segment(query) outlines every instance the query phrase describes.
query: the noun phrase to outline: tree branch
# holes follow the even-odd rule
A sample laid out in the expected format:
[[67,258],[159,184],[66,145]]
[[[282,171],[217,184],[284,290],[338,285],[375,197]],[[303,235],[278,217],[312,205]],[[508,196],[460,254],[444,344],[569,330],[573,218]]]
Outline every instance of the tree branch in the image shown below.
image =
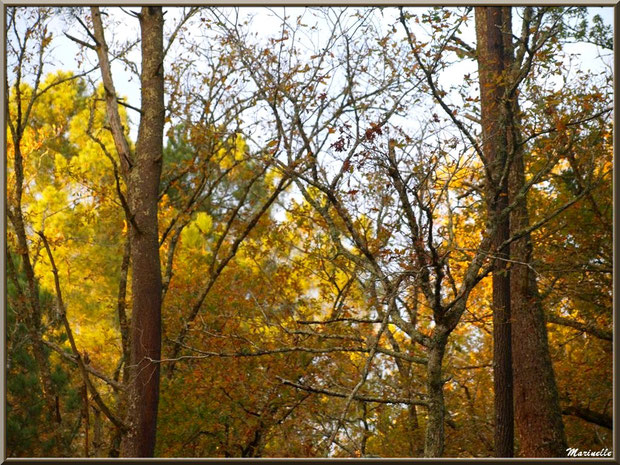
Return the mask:
[[[89,363],[85,368],[87,372],[100,379],[113,388],[120,391],[126,390],[123,384],[116,381],[110,378],[106,375],[93,368]],[[44,340],[42,342],[57,353],[64,359],[74,364],[78,365],[77,357],[67,352],[60,346],[50,341]]]
[[36,232],[41,238],[45,247],[53,271],[58,310],[66,331],[76,362],[77,363],[84,382],[100,409],[113,424],[118,428],[124,430],[126,426],[123,421],[114,414],[103,401],[99,393],[90,380],[86,366],[78,349],[67,317],[60,286],[58,271],[47,239],[43,232]]
[[96,45],[93,45],[79,39],[73,36],[66,32],[65,31],[64,35],[71,40],[84,47],[88,48],[92,50],[96,50]]
[[[361,402],[365,402],[387,404],[395,404],[418,405],[427,406],[427,402],[422,400],[418,400],[403,398],[389,398],[375,397],[359,394],[354,394],[353,399]],[[278,376],[275,377],[282,382],[282,384],[291,386],[301,390],[314,393],[327,395],[333,397],[344,398],[348,398],[349,394],[326,389],[313,387],[297,383]]]
[[107,114],[113,138],[121,163],[124,176],[127,177],[130,170],[133,165],[132,157],[129,144],[126,138],[118,109],[118,100],[112,76],[108,54],[108,48],[105,40],[105,36],[99,7],[93,6],[91,12],[94,29],[94,33],[97,43],[96,49],[100,66],[103,84],[104,85]]
[[575,416],[582,419],[586,421],[608,429],[613,431],[613,418],[609,415],[590,410],[584,407],[578,406],[570,406],[565,408],[562,412],[564,415],[568,415]]
[[613,332],[596,327],[593,323],[583,323],[579,321],[554,314],[547,314],[547,321],[554,324],[570,327],[579,331],[596,337],[603,340],[613,341]]

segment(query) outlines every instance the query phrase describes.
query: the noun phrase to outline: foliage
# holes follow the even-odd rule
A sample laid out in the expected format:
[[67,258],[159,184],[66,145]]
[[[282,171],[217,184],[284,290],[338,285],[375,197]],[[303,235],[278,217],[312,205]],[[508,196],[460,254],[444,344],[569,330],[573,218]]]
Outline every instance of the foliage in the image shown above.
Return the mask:
[[[166,32],[171,45],[164,64],[166,84],[166,130],[158,198],[159,246],[163,287],[161,377],[156,455],[166,457],[420,457],[429,452],[429,431],[445,424],[445,457],[487,457],[493,454],[491,264],[494,251],[487,243],[494,224],[487,211],[486,168],[480,157],[479,87],[472,67],[475,48],[464,41],[472,19],[470,8],[384,9],[307,8],[261,15],[278,26],[259,34],[251,17],[239,9],[189,8],[170,10]],[[92,20],[83,10],[20,9],[9,14],[10,82],[7,91],[7,300],[7,452],[9,456],[117,456],[123,431],[108,420],[127,413],[126,374],[127,325],[133,309],[127,244],[134,230],[126,202],[128,189],[106,111],[107,90],[87,68]],[[569,444],[585,450],[612,446],[612,431],[571,413],[578,407],[609,417],[612,413],[612,178],[611,71],[605,62],[594,70],[577,66],[568,52],[571,42],[583,41],[603,52],[609,46],[610,28],[599,16],[589,20],[587,8],[533,8],[532,17],[531,40],[541,40],[539,49],[524,51],[516,130],[525,163],[534,270],[548,324],[551,351]],[[82,32],[79,70],[46,72],[49,46],[60,40],[49,21],[68,18]],[[134,100],[116,95],[125,138],[134,152]],[[110,39],[110,56],[136,72],[135,42]],[[136,19],[111,8],[104,17],[109,37]],[[80,360],[93,387],[87,391]],[[47,382],[57,403],[50,409]],[[20,216],[27,247],[20,245]],[[64,325],[60,296],[68,319]],[[35,280],[26,272],[31,262]],[[526,10],[514,8],[522,20]],[[68,341],[74,335],[77,353]]]

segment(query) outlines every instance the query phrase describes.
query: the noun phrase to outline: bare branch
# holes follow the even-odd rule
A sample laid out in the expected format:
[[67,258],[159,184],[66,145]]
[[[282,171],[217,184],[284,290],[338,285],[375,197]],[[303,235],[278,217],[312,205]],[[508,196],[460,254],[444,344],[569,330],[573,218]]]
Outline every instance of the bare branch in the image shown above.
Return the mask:
[[[408,399],[408,398],[375,397],[359,394],[353,395],[353,400],[363,402],[387,404],[395,404],[418,405],[427,406],[427,402],[423,400]],[[278,376],[275,377],[282,382],[282,384],[291,386],[304,391],[331,396],[331,397],[348,398],[350,394],[335,391],[321,388],[313,387],[297,383]]]
[[88,48],[92,50],[96,50],[96,45],[93,45],[86,42],[73,36],[66,32],[65,31],[64,35],[71,40],[84,47]]

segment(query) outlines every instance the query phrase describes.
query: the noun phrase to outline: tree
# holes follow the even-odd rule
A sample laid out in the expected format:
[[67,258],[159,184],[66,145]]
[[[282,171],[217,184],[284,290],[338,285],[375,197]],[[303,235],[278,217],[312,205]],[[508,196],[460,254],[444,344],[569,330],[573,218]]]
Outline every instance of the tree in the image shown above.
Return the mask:
[[[564,53],[566,40],[586,40],[606,46],[606,29],[600,21],[581,23],[585,9],[488,8],[477,11],[480,40],[472,47],[460,35],[474,30],[472,8],[386,9],[313,8],[260,10],[189,8],[167,10],[164,32],[162,8],[120,9],[10,11],[11,58],[8,92],[8,325],[8,433],[11,455],[291,457],[428,456],[482,457],[494,454],[493,435],[509,455],[512,422],[495,418],[493,359],[504,349],[497,317],[510,304],[514,332],[536,327],[527,348],[512,334],[513,356],[502,358],[515,366],[517,455],[561,455],[562,415],[569,444],[582,448],[611,447],[612,287],[610,69],[580,70]],[[68,28],[65,36],[79,45],[79,73],[40,71],[60,38],[45,28],[58,14],[83,30],[81,38]],[[151,325],[150,349],[137,333],[149,295],[136,265],[153,271],[161,324]],[[119,64],[143,85],[141,104],[119,95]],[[551,397],[523,404],[520,397],[539,389],[528,374],[517,374],[529,362]],[[523,28],[509,38],[511,15],[522,15]],[[117,26],[140,21],[133,34],[117,34]],[[42,365],[47,363],[52,396],[46,395]],[[140,367],[162,381],[142,383]],[[547,375],[556,373],[558,398]],[[24,267],[24,249],[31,266],[30,279]],[[523,427],[532,419],[534,433]],[[41,366],[34,354],[41,347]],[[523,294],[534,304],[523,306]]]
[[132,272],[132,300],[130,372],[130,388],[126,421],[128,430],[121,446],[121,455],[129,457],[148,457],[154,455],[159,391],[160,365],[154,361],[161,359],[161,299],[162,289],[159,250],[158,219],[158,202],[163,150],[163,131],[165,115],[164,102],[164,68],[163,13],[161,7],[143,7],[138,17],[140,21],[142,62],[141,73],[141,104],[139,129],[135,152],[131,151],[118,111],[117,95],[113,83],[100,9],[92,6],[93,35],[104,85],[107,113],[119,161],[127,188],[126,216],[130,226],[130,252]]
[[[560,161],[559,157],[551,158],[525,183],[519,172],[520,161],[518,153],[526,143],[537,137],[539,132],[527,137],[519,132],[522,118],[519,114],[517,95],[523,81],[532,75],[533,63],[543,63],[550,55],[547,47],[557,44],[551,37],[569,27],[553,10],[539,9],[534,22],[531,10],[525,10],[525,25],[520,36],[516,52],[512,51],[508,33],[511,29],[509,9],[477,9],[480,17],[489,11],[496,17],[490,22],[494,29],[489,33],[485,19],[478,22],[478,45],[494,45],[494,60],[478,52],[478,62],[495,68],[495,79],[482,84],[488,76],[480,72],[481,108],[498,108],[496,131],[486,130],[486,143],[498,136],[503,142],[499,144],[500,154],[507,149],[501,168],[494,178],[493,169],[485,167],[487,191],[487,201],[501,200],[506,206],[499,215],[506,220],[509,212],[515,223],[508,240],[503,244],[516,243],[510,247],[524,259],[522,238],[526,237],[533,228],[524,219],[524,203],[531,186],[536,184]],[[549,359],[544,325],[544,321],[529,310],[519,317],[520,331],[528,324],[530,329],[536,327],[537,343],[524,344],[532,335],[531,330],[526,336],[520,333],[512,338],[519,341],[519,354],[514,357],[514,363],[519,365],[519,399],[517,403],[525,454],[540,455],[552,455],[565,452],[561,420],[552,368]],[[446,102],[444,91],[430,83],[434,97],[475,148],[475,136]],[[523,273],[529,266],[527,261],[516,263],[518,276],[513,287],[516,293],[513,299],[522,311],[527,300],[523,296],[524,288]],[[510,453],[511,447],[510,430],[512,421],[509,414],[504,421],[496,421],[497,429],[508,428],[498,438],[498,444],[503,444],[503,453]],[[458,45],[450,48],[463,56],[472,56],[473,48],[465,43],[450,29],[447,34],[448,40]],[[550,220],[580,199],[579,194],[541,222]],[[544,395],[529,397],[530,390],[536,391],[540,378],[544,380]],[[524,426],[537,416],[539,428],[537,434],[531,434],[532,428]],[[523,374],[524,368],[529,362],[530,372],[534,369],[540,375],[535,379]],[[504,337],[504,344],[498,344],[496,352],[500,356],[501,347],[509,347],[510,341]],[[505,374],[509,374],[509,360],[504,349]],[[504,397],[503,410],[509,413],[511,402]],[[485,135],[485,111],[482,115],[482,134]],[[529,289],[534,283],[531,272],[527,271],[529,282]],[[548,24],[542,21],[547,13],[551,19]],[[510,304],[505,298],[503,308],[508,309]],[[484,154],[478,150],[479,157],[485,162]],[[522,401],[528,391],[528,402]],[[507,282],[503,281],[503,288],[507,291]],[[505,190],[510,183],[510,193]],[[499,92],[494,99],[493,92]],[[514,52],[517,57],[511,59]],[[503,292],[504,297],[510,294]]]
[[[547,457],[563,456],[566,452],[566,442],[554,373],[549,352],[544,312],[540,302],[536,277],[531,266],[532,258],[532,249],[529,232],[510,245],[510,305],[514,313],[512,320],[515,329],[512,338],[515,387],[515,399],[516,419],[519,431],[521,453],[526,456]],[[510,9],[498,9],[494,25],[503,29],[505,53],[506,58],[498,71],[498,79],[504,79],[508,84],[507,91],[496,100],[504,104],[505,116],[499,120],[505,124],[506,138],[504,145],[509,152],[507,159],[511,165],[504,173],[508,172],[508,203],[513,205],[509,220],[511,235],[519,235],[530,227],[526,196],[522,193],[525,186],[524,139],[517,93],[525,79],[540,66],[544,67],[544,54],[556,50],[557,44],[551,38],[562,34],[570,20],[561,18],[554,9],[540,9],[524,8],[523,13],[523,26],[516,53],[512,50],[512,37],[506,33],[512,30]],[[571,143],[561,136],[554,139],[557,149],[556,159],[549,161],[551,165],[557,164],[566,151],[571,151]],[[486,87],[481,77],[481,95]],[[484,110],[484,98],[480,101]],[[484,111],[482,115],[484,129]]]
[[[21,38],[17,28],[17,12],[15,8],[10,11],[9,23],[18,39],[9,50],[10,55],[15,61],[16,75],[11,99],[7,99],[8,113],[8,124],[13,158],[12,175],[12,191],[9,191],[10,202],[6,213],[13,227],[17,242],[16,251],[20,258],[22,269],[27,281],[25,290],[29,319],[28,328],[38,371],[40,373],[43,393],[48,413],[51,417],[55,409],[55,391],[51,379],[51,371],[49,361],[42,340],[42,326],[43,318],[38,285],[32,264],[22,206],[24,186],[24,161],[23,144],[30,120],[33,107],[37,99],[47,88],[40,89],[40,81],[43,74],[44,56],[49,40],[47,25],[50,12],[45,9],[36,10],[31,12],[32,23]],[[34,76],[34,87],[27,91],[22,80],[27,65],[32,65]],[[34,54],[36,60],[34,64],[29,63],[30,54]],[[29,40],[35,40],[34,50],[30,48]],[[7,81],[7,93],[10,88]]]
[[[11,39],[8,56],[12,63],[13,84],[6,83],[8,140],[7,148],[8,178],[8,198],[7,213],[11,227],[7,235],[7,263],[12,286],[8,302],[8,319],[12,335],[9,339],[9,366],[13,375],[9,384],[9,407],[8,428],[11,454],[24,455],[22,440],[27,444],[34,436],[39,438],[39,446],[33,446],[43,455],[60,455],[72,453],[75,434],[76,409],[79,405],[79,394],[67,384],[71,378],[49,351],[67,336],[59,332],[63,312],[52,304],[51,289],[41,289],[40,268],[42,243],[36,239],[46,223],[53,223],[64,198],[55,187],[55,162],[64,150],[69,157],[72,150],[68,135],[71,120],[84,106],[84,87],[77,74],[59,72],[44,77],[44,67],[49,64],[47,56],[52,36],[48,29],[53,12],[46,8],[33,8],[23,15],[19,8],[11,8],[8,15],[8,23]],[[25,394],[34,394],[34,400],[25,410],[13,402]],[[84,415],[77,414],[78,429]],[[50,108],[50,101],[55,101],[54,109]],[[26,390],[20,394],[19,387]]]
[[[532,249],[530,234],[526,234],[510,245],[510,257],[512,265],[510,273],[511,303],[513,330],[512,336],[515,398],[515,418],[520,440],[520,453],[527,457],[560,457],[566,455],[567,445],[559,402],[558,391],[550,355],[544,312],[540,300],[536,277],[531,267]],[[525,168],[523,147],[518,140],[523,138],[520,133],[518,101],[515,93],[511,103],[515,116],[508,129],[513,133],[512,148],[513,158],[509,176],[509,199],[516,204],[510,215],[510,229],[513,235],[530,227],[526,196],[518,196],[525,183]],[[531,47],[535,50],[543,47],[550,36],[557,33],[553,28],[545,30],[541,21],[546,11],[538,10],[535,19],[533,9],[525,8],[523,15],[524,29],[532,27]],[[520,77],[525,73],[513,71],[513,88],[518,87]],[[530,42],[529,31],[521,38],[522,44]],[[506,28],[511,28],[511,21],[507,21]],[[521,69],[529,64],[526,60]],[[518,53],[523,56],[522,47]],[[514,57],[512,67],[516,66]]]
[[479,75],[481,128],[483,159],[487,174],[486,185],[489,219],[499,222],[494,239],[496,250],[495,267],[493,271],[493,307],[494,347],[495,449],[495,457],[512,457],[514,445],[513,375],[512,367],[511,314],[511,272],[509,268],[509,245],[504,243],[510,238],[510,217],[504,213],[509,204],[508,187],[509,172],[512,161],[510,128],[513,106],[509,91],[503,83],[511,63],[512,48],[510,10],[506,7],[477,7],[475,11],[476,17],[477,56]]
[[[577,413],[584,404],[589,404],[590,410],[604,413],[609,399],[607,381],[597,378],[600,369],[609,365],[609,344],[613,337],[609,330],[611,269],[608,265],[611,254],[606,236],[612,232],[608,207],[601,191],[607,183],[603,180],[610,175],[608,136],[609,121],[608,100],[599,86],[610,77],[605,75],[601,81],[576,79],[570,88],[565,88],[556,112],[549,112],[544,123],[554,131],[539,138],[529,151],[530,164],[543,162],[541,156],[546,147],[554,146],[554,151],[561,160],[547,177],[557,192],[556,200],[549,199],[545,188],[532,191],[528,208],[531,222],[535,222],[540,214],[541,195],[554,203],[571,198],[580,197],[578,206],[566,211],[551,223],[532,235],[531,241],[533,264],[528,270],[536,269],[537,285],[540,289],[537,300],[542,307],[549,327],[549,346],[555,370],[567,437],[571,446],[584,436],[575,433],[576,429],[586,427],[584,421],[572,416],[567,416],[567,412]],[[590,394],[574,392],[574,386],[584,382],[579,380],[579,371],[598,380],[592,384],[601,389],[594,404]],[[557,355],[573,353],[580,354],[569,361]],[[587,368],[582,365],[586,351],[592,356]],[[591,118],[590,122],[578,129],[579,124],[570,124]],[[580,280],[581,291],[576,293],[574,278]],[[545,104],[560,97],[550,93]],[[578,226],[579,230],[568,232],[569,225]],[[572,371],[573,377],[570,381],[565,376]],[[572,340],[580,331],[583,336]],[[593,289],[593,293],[587,292],[584,288]]]

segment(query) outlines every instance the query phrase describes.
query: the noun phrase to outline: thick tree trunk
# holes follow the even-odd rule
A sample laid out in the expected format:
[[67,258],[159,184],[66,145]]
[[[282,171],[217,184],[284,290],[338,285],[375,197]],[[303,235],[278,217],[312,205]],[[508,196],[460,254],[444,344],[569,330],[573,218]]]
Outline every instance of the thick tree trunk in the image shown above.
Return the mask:
[[160,376],[159,361],[161,354],[161,294],[162,286],[159,251],[157,209],[163,150],[164,103],[163,70],[163,15],[161,7],[143,7],[140,16],[142,49],[141,98],[141,117],[135,155],[127,178],[129,207],[134,220],[130,233],[132,272],[131,356],[130,360],[131,378],[128,411],[129,430],[121,445],[121,454],[125,457],[150,457],[154,455]]
[[506,35],[510,33],[510,9],[503,7],[476,7],[477,54],[480,84],[483,151],[490,179],[486,179],[488,213],[490,222],[497,225],[494,240],[496,251],[496,261],[493,273],[493,297],[494,359],[495,417],[495,457],[513,457],[514,446],[513,378],[512,373],[510,276],[508,247],[498,247],[509,238],[510,232],[509,216],[501,218],[501,214],[508,205],[508,184],[507,175],[510,162],[507,149],[508,143],[509,106],[505,101],[505,80],[508,74],[512,51],[507,45]]
[[[493,276],[495,392],[496,396],[496,456],[512,456],[513,416],[512,384],[514,375],[514,400],[515,418],[519,434],[521,455],[532,457],[565,456],[566,444],[556,385],[550,357],[544,315],[538,294],[536,279],[528,265],[531,261],[532,248],[529,235],[511,244],[509,255],[506,250],[499,251],[498,257],[511,259],[510,273],[506,261]],[[505,82],[509,82],[514,60],[512,47],[510,7],[477,7],[476,12],[476,24],[478,44],[484,148],[487,161],[498,160],[497,168],[491,165],[491,171],[496,177],[489,190],[490,195],[496,194],[497,203],[488,210],[497,213],[507,206],[524,185],[524,165],[522,153],[515,149],[514,135],[517,131],[518,103],[514,95],[505,95]],[[508,239],[511,234],[530,226],[525,198],[512,210],[509,220],[501,223],[496,240],[496,244]],[[508,187],[498,181],[501,175],[498,168],[508,175]]]
[[[567,446],[555,378],[549,350],[545,318],[538,291],[536,277],[528,265],[532,260],[532,247],[530,234],[511,244],[511,256],[514,262],[511,272],[511,303],[513,327],[512,339],[513,347],[513,360],[515,383],[515,418],[520,446],[520,455],[527,457],[557,457],[566,456]],[[514,197],[521,189],[524,183],[524,163],[522,153],[516,152],[510,176],[510,197]],[[516,232],[530,226],[525,198],[511,212],[511,230]]]
[[[159,252],[157,210],[163,151],[163,130],[165,114],[164,100],[163,49],[163,13],[161,7],[143,7],[140,14],[142,64],[141,77],[141,116],[135,153],[131,154],[118,109],[117,97],[113,82],[101,14],[98,7],[92,7],[94,34],[106,99],[107,115],[127,187],[128,209],[127,213],[130,224],[130,253],[132,269],[132,314],[129,339],[130,343],[129,382],[127,393],[127,406],[126,433],[122,435],[120,454],[125,457],[149,457],[154,455],[159,391],[159,361],[161,354],[161,305],[162,283]],[[123,299],[124,290],[122,281],[118,298]],[[124,308],[122,304],[119,308],[121,320]]]
[[[513,379],[511,329],[511,303],[510,272],[507,267],[508,263],[506,260],[509,256],[504,248],[495,253],[498,257],[493,276],[493,323],[494,359],[493,364],[494,372],[495,412],[495,457],[512,457],[514,453],[514,419],[513,396]],[[509,238],[509,226],[502,220],[496,239],[497,246]],[[497,211],[501,211],[509,204],[504,200],[498,203]]]
[[443,390],[442,369],[442,365],[448,334],[438,326],[432,339],[432,343],[428,353],[427,376],[427,391],[428,411],[424,452],[424,457],[442,457],[444,452],[445,436],[444,426],[445,408]]

